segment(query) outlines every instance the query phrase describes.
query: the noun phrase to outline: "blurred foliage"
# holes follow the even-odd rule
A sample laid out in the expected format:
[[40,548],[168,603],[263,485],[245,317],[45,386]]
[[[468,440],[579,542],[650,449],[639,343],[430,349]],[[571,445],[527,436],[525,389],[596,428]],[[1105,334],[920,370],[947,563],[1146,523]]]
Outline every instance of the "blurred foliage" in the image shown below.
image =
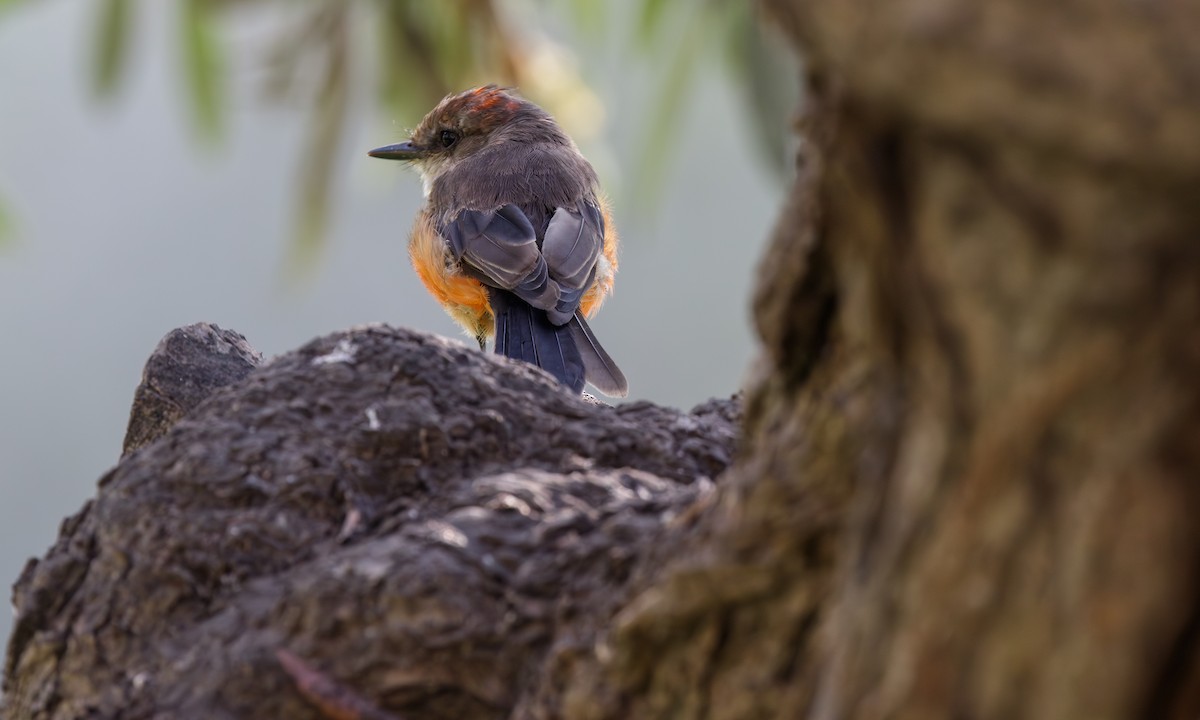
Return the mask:
[[[581,36],[601,32],[621,10],[633,9],[631,33],[640,50],[665,58],[654,109],[647,125],[635,189],[642,195],[656,195],[673,146],[671,130],[685,107],[696,74],[707,70],[701,60],[704,53],[724,49],[724,57],[757,125],[753,141],[774,168],[783,168],[785,120],[794,102],[795,79],[787,58],[763,41],[747,0],[629,0],[624,6],[604,0],[308,0],[179,0],[180,59],[195,127],[201,139],[219,139],[229,103],[225,77],[233,63],[228,16],[271,5],[274,21],[265,57],[267,73],[265,95],[275,100],[307,103],[309,124],[299,157],[294,260],[307,267],[318,254],[329,216],[332,178],[344,137],[350,94],[365,77],[376,78],[374,93],[394,120],[410,127],[445,94],[489,81],[519,87],[524,95],[545,106],[577,137],[598,134],[602,107],[577,71],[571,52],[550,40],[547,29],[556,12],[566,12]],[[92,87],[103,97],[113,97],[126,73],[136,11],[136,0],[97,0]]]
[[94,46],[92,84],[101,96],[107,96],[113,93],[127,61],[129,44],[128,39],[131,22],[131,0],[102,0],[99,4],[99,18],[97,22],[97,36]]
[[[637,41],[645,53],[664,55],[665,70],[642,145],[638,195],[653,196],[660,192],[671,153],[676,150],[672,130],[684,108],[698,74],[707,70],[702,60],[715,50],[721,51],[755,134],[744,140],[758,152],[761,160],[780,177],[786,173],[788,122],[800,99],[795,60],[779,38],[772,36],[765,23],[755,16],[756,3],[751,0],[640,0],[640,13],[636,26]],[[742,139],[721,138],[704,152],[738,152]]]
[[3,202],[0,202],[0,248],[6,245],[12,240],[13,230],[11,217]]
[[179,46],[183,54],[183,63],[187,76],[187,86],[190,90],[189,96],[198,130],[206,139],[214,139],[219,135],[221,124],[223,64],[214,16],[215,3],[208,0],[181,0],[180,28],[181,40]]
[[[11,243],[14,233],[14,225],[12,213],[6,206],[2,196],[0,196],[0,249]],[[6,10],[25,1],[23,0],[0,0],[0,18]]]

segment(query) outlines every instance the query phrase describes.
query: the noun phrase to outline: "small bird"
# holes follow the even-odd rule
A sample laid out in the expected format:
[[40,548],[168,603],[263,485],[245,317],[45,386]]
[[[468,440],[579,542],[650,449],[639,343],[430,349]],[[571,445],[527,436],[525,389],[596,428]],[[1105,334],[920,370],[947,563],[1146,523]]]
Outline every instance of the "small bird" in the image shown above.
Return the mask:
[[416,272],[430,293],[485,349],[488,338],[495,336],[495,352],[540,366],[578,394],[587,381],[604,394],[620,398],[628,394],[625,377],[586,324],[611,291],[617,266],[617,235],[594,169],[547,111],[508,90],[490,85],[447,96],[419,123],[410,140],[368,151],[370,156],[412,162],[422,176],[425,200],[410,234],[409,253]]

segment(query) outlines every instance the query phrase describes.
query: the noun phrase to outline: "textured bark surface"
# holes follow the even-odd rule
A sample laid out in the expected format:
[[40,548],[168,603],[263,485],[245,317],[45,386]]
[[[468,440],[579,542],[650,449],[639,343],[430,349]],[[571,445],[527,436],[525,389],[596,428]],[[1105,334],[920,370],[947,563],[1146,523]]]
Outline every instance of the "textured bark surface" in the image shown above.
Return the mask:
[[[64,525],[58,545],[25,572],[15,590],[16,619],[5,675],[7,718],[315,717],[275,659],[284,649],[384,705],[434,718],[501,717],[544,676],[543,665],[569,666],[571,657],[590,652],[596,619],[610,615],[641,556],[649,555],[678,512],[707,494],[732,457],[738,408],[734,401],[714,401],[689,414],[637,402],[614,409],[571,397],[543,372],[428,337],[379,327],[324,338],[274,361],[201,403],[159,439],[132,453],[102,480],[97,498]],[[220,363],[229,350],[220,343],[188,343],[189,352],[163,351],[181,338],[212,337],[195,326],[170,335],[152,359],[147,377]],[[195,384],[177,384],[182,396],[194,397]]]
[[135,392],[122,452],[123,456],[160,437],[185,415],[217,389],[240,381],[263,362],[261,355],[251,347],[241,334],[206,323],[199,323],[172,331],[158,345],[145,365],[142,379]]
[[766,0],[770,15],[806,53],[810,89],[797,182],[763,265],[754,309],[766,356],[748,399],[743,458],[727,475],[691,541],[606,629],[612,658],[577,676],[581,694],[606,701],[570,717],[787,718],[1195,718],[1200,706],[1200,261],[1200,48],[1187,31],[1200,23],[1195,3],[1033,2]]
[[5,675],[12,717],[311,717],[272,655],[285,648],[389,708],[420,717],[609,718],[1038,719],[1196,718],[1200,713],[1200,167],[1200,5],[1179,2],[897,0],[762,0],[770,16],[806,54],[808,94],[796,183],[762,266],[754,313],[764,347],[747,400],[738,461],[714,482],[729,460],[736,410],[719,402],[685,415],[644,405],[596,408],[559,394],[540,374],[404,333],[376,329],[320,341],[217,393],[161,439],[128,457],[17,588],[18,620]]
[[[818,226],[837,281],[836,345],[871,364],[873,381],[858,396],[877,411],[850,426],[859,446],[835,595],[822,632],[811,718],[1196,718],[1200,675],[1195,660],[1200,619],[1200,249],[1200,48],[1183,29],[1200,24],[1200,7],[1193,3],[906,2],[770,3],[808,49],[823,101],[815,119],[832,129],[823,139]],[[774,293],[760,297],[760,308],[777,302]]]

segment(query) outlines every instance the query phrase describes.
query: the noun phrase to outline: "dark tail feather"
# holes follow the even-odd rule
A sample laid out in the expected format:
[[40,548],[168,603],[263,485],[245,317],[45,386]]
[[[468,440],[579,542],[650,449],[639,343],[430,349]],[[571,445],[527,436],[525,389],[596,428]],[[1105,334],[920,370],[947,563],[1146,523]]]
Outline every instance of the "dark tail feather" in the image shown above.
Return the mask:
[[568,326],[555,326],[549,320],[545,311],[534,308],[510,292],[490,288],[489,296],[495,320],[496,337],[495,353],[534,364],[553,375],[562,383],[577,393],[582,391],[585,381],[585,362]]
[[599,343],[581,314],[577,312],[565,327],[567,327],[582,359],[586,380],[604,394],[611,397],[625,397],[628,392],[628,385],[625,377],[612,359]]

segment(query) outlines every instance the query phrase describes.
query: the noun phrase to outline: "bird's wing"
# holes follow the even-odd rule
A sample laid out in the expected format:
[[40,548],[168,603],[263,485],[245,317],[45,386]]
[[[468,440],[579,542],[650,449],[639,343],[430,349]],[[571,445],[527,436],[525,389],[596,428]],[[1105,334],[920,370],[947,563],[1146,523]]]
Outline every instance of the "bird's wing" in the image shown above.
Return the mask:
[[483,211],[469,210],[462,211],[442,229],[454,257],[476,273],[485,284],[510,291],[532,306],[548,311],[555,309],[559,301],[558,284],[550,280],[548,264],[537,244],[536,233],[529,220],[518,206],[510,204],[494,210]]
[[543,367],[575,392],[582,390],[585,379],[610,396],[625,396],[628,385],[622,373],[596,339],[577,308],[584,293],[594,280],[606,228],[600,208],[583,201],[574,208],[558,207],[547,224],[540,249],[534,227],[525,212],[513,203],[491,211],[465,210],[441,228],[454,257],[470,273],[492,289],[488,292],[496,325],[496,352]]
[[598,207],[583,200],[574,208],[558,207],[549,222],[544,237],[541,252],[547,264],[549,276],[559,287],[559,297],[555,307],[549,314],[552,322],[559,325],[567,323],[575,313],[584,293],[594,280],[597,261],[603,247],[605,228],[602,213]]
[[554,325],[566,324],[577,310],[582,296],[593,281],[605,231],[603,216],[598,207],[585,201],[572,208],[558,207],[548,222],[540,250],[534,227],[520,207],[514,204],[505,205],[495,210],[464,210],[442,229],[455,258],[476,272],[486,284],[511,291],[531,305],[546,311]]

